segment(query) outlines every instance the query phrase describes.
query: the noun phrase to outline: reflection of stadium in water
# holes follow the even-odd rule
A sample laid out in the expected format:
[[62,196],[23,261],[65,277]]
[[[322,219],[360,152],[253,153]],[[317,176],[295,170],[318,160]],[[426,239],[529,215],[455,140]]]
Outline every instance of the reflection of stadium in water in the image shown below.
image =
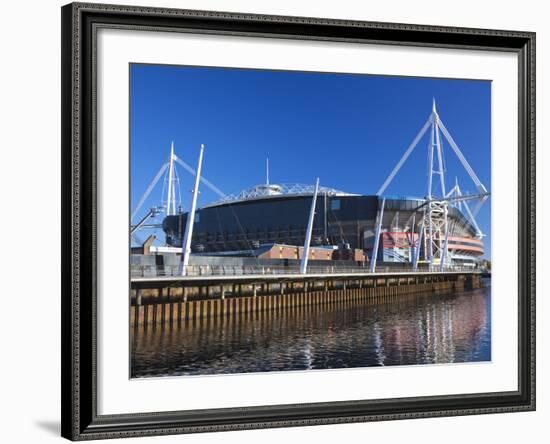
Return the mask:
[[490,335],[491,331],[490,293],[489,287],[456,295],[420,295],[402,296],[388,301],[366,302],[340,307],[313,306],[301,311],[276,315],[272,313],[260,313],[253,318],[237,317],[191,323],[180,328],[161,328],[137,331],[132,337],[132,377],[171,375],[231,373],[400,365],[486,361],[491,359]]
[[424,363],[440,363],[463,362],[490,360],[490,288],[477,290],[458,296],[435,296],[440,300],[434,301],[432,296],[406,297],[396,301],[384,304],[378,307],[378,320],[374,322],[376,342],[380,344],[379,353],[380,364],[385,365]]

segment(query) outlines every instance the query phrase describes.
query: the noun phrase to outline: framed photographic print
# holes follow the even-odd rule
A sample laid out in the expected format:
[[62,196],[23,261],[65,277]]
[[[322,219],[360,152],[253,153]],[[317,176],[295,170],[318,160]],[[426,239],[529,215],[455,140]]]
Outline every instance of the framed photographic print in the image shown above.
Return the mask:
[[523,32],[75,3],[62,7],[62,172],[63,176],[62,367],[62,435],[77,440],[534,410],[535,402],[535,34]]

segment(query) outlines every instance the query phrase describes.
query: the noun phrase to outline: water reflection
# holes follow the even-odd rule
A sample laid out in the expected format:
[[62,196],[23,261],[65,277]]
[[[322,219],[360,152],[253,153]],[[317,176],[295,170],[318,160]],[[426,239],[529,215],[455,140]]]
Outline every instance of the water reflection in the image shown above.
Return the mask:
[[491,340],[490,287],[454,295],[422,295],[400,296],[388,301],[354,303],[338,307],[318,306],[308,307],[282,314],[264,313],[239,317],[208,320],[172,327],[131,330],[131,377],[261,372],[270,371],[343,368],[377,366],[484,361],[491,360]]

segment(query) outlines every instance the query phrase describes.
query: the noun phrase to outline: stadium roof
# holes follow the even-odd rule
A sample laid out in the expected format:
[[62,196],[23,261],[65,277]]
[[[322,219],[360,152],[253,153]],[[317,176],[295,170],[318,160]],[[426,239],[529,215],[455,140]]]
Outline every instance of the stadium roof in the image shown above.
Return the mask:
[[[312,196],[314,193],[315,185],[291,183],[292,184],[263,184],[257,185],[249,189],[238,192],[239,193],[230,194],[214,202],[203,207],[204,208],[220,205],[239,202],[284,196]],[[356,196],[357,194],[350,193],[327,187],[319,186],[319,195],[338,196]]]

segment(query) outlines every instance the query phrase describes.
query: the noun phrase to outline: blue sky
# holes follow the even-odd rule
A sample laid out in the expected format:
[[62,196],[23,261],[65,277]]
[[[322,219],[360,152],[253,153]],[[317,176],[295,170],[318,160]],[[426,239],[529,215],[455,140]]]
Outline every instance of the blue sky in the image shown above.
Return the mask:
[[[298,72],[133,64],[130,68],[131,82],[131,203],[132,209],[169,154],[170,142],[174,141],[176,154],[195,168],[201,142],[205,145],[203,175],[227,194],[265,182],[265,158],[270,157],[270,183],[313,183],[318,176],[322,185],[360,194],[375,194],[431,113],[432,98],[436,99],[439,115],[483,184],[490,190],[491,85],[489,81]],[[427,192],[427,136],[425,136],[387,190],[386,194],[425,196]],[[448,187],[453,187],[456,176],[463,192],[476,192],[475,186],[445,140],[443,146]],[[184,208],[190,205],[193,176],[178,167]],[[487,257],[490,251],[490,201],[482,209],[477,219],[482,231],[488,234],[485,240]],[[218,199],[212,191],[202,185],[198,206]],[[159,204],[162,191],[162,182],[153,193],[144,208]]]

